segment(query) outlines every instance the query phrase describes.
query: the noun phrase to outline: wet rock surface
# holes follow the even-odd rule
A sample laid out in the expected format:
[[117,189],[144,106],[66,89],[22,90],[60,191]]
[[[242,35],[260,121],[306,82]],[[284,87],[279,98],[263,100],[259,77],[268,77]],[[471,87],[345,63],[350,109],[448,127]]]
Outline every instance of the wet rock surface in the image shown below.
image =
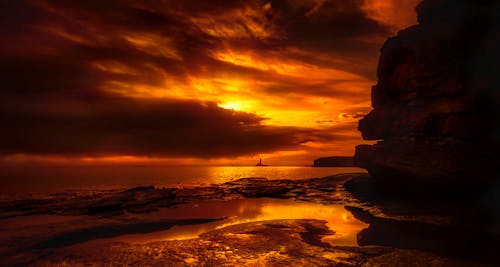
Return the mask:
[[[124,191],[102,192],[93,196],[69,197],[54,196],[39,204],[33,200],[19,200],[2,203],[0,263],[6,266],[26,265],[39,266],[201,266],[282,266],[287,265],[310,266],[426,266],[494,266],[496,262],[500,233],[477,218],[468,217],[474,213],[464,206],[461,211],[442,213],[451,206],[446,203],[433,202],[437,205],[433,211],[425,201],[420,204],[414,201],[395,201],[388,196],[377,191],[368,174],[340,174],[319,179],[291,180],[268,180],[260,178],[247,178],[218,185],[184,188],[161,188],[141,187]],[[203,232],[199,235],[184,239],[133,243],[101,238],[142,233],[152,233],[184,225],[204,224],[225,219],[216,217],[215,212],[211,218],[170,219],[163,218],[155,211],[174,212],[181,203],[205,203],[213,201],[230,201],[261,197],[292,200],[301,203],[320,203],[324,206],[341,204],[359,220],[369,225],[358,233],[358,246],[337,245],[324,238],[337,234],[322,221],[315,218],[243,221]],[[122,204],[98,213],[89,211],[89,207],[108,206],[108,202]]]
[[86,195],[74,194],[63,195],[59,194],[45,196],[41,198],[23,198],[15,200],[0,201],[0,218],[5,218],[41,214],[64,215],[87,215],[112,216],[127,213],[145,213],[156,211],[160,208],[171,207],[183,203],[189,203],[204,200],[227,200],[243,198],[256,198],[265,197],[314,201],[321,203],[337,203],[343,200],[338,191],[343,189],[341,182],[358,175],[362,176],[367,174],[343,174],[322,178],[295,180],[269,180],[265,178],[246,178],[215,185],[192,187],[166,188],[155,188],[151,186],[139,187],[121,191],[97,191]]
[[82,266],[108,264],[112,266],[141,266],[145,265],[160,266],[288,266],[292,265],[305,266],[379,266],[380,262],[388,266],[402,266],[406,261],[407,266],[473,266],[473,265],[414,250],[400,250],[391,248],[375,247],[354,248],[350,247],[333,247],[321,242],[321,236],[330,232],[323,221],[313,220],[278,220],[247,223],[231,226],[202,234],[198,239],[157,242],[144,245],[133,245],[121,243],[116,243],[100,248],[90,245],[81,245],[62,250],[55,256],[37,262],[34,266],[50,266],[56,264],[68,266]]
[[500,160],[500,84],[498,63],[500,59],[499,46],[500,21],[498,16],[500,9],[499,1],[445,0],[425,0],[417,8],[419,24],[400,31],[397,36],[389,39],[382,48],[378,71],[378,82],[372,89],[372,111],[359,122],[359,128],[365,140],[379,140],[375,146],[359,146],[356,151],[355,161],[360,166],[366,168],[377,181],[397,190],[446,189],[451,192],[463,187],[476,188],[489,185],[499,179],[498,164]]
[[429,252],[466,261],[472,261],[476,264],[495,265],[498,261],[497,251],[500,251],[500,229],[496,213],[479,201],[474,193],[470,196],[442,194],[429,194],[425,190],[418,195],[412,194],[402,195],[398,193],[388,192],[383,186],[370,176],[357,176],[345,182],[344,186],[351,196],[359,200],[362,205],[357,207],[346,207],[356,218],[368,224],[367,228],[358,233],[358,242],[359,246],[372,245],[394,247],[402,249],[412,249]]
[[[248,198],[264,198],[288,199],[318,203],[340,203],[345,197],[340,193],[343,189],[341,182],[355,175],[365,174],[344,174],[324,178],[297,180],[268,180],[264,178],[247,178],[216,185],[179,188],[156,188],[149,186],[139,187],[121,191],[100,191],[87,194],[63,194],[47,195],[40,198],[18,198],[14,200],[5,200],[0,203],[0,238],[0,258],[9,263],[30,263],[26,259],[31,259],[36,262],[48,251],[52,253],[62,248],[99,238],[108,238],[127,234],[146,233],[164,230],[176,226],[200,224],[223,219],[211,217],[180,219],[157,218],[154,214],[160,210],[175,208],[181,204],[211,201],[227,201]],[[311,243],[316,239],[308,239]]]

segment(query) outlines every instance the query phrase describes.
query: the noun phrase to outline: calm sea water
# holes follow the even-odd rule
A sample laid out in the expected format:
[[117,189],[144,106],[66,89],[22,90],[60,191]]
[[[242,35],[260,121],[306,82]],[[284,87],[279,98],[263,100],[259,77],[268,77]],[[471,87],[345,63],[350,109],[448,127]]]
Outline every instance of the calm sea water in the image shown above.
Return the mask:
[[0,192],[59,192],[71,190],[97,190],[120,189],[142,186],[153,185],[159,187],[171,187],[222,183],[236,179],[251,177],[264,177],[270,179],[297,179],[323,177],[340,173],[361,172],[366,172],[359,168],[324,168],[302,167],[273,167],[195,166],[123,166],[61,167],[34,166],[27,168],[0,168]]

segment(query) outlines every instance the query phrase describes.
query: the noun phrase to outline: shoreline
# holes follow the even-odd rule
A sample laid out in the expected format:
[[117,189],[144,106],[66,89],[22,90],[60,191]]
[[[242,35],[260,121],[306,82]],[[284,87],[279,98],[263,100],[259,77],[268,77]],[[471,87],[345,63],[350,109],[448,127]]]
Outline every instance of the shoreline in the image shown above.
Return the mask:
[[173,167],[167,166],[151,168],[153,167],[105,167],[57,168],[41,170],[29,167],[8,171],[0,169],[0,197],[5,198],[16,194],[18,199],[25,195],[61,194],[124,190],[140,186],[173,187],[187,187],[204,186],[212,184],[219,184],[229,181],[250,177],[265,177],[272,180],[281,179],[299,179],[321,177],[342,173],[361,172],[367,172],[359,168],[334,168],[290,167],[278,167],[274,166],[264,167],[233,167],[229,166]]
[[[200,187],[172,188],[138,187],[125,190],[78,197],[56,196],[51,199],[1,202],[0,209],[3,222],[38,216],[61,217],[60,221],[50,222],[24,227],[16,233],[15,228],[10,229],[9,236],[5,236],[7,228],[3,227],[3,246],[0,252],[3,264],[30,264],[40,266],[64,263],[75,264],[89,264],[110,261],[114,264],[138,265],[153,264],[152,258],[144,257],[158,250],[164,252],[158,254],[154,264],[158,264],[164,260],[184,265],[216,263],[221,264],[244,264],[255,261],[297,264],[305,259],[318,265],[344,264],[349,267],[364,262],[375,261],[390,255],[395,259],[420,257],[446,262],[468,262],[452,252],[482,240],[484,249],[496,246],[497,236],[489,236],[489,232],[471,228],[468,222],[456,221],[462,219],[452,212],[443,216],[441,212],[426,210],[426,203],[415,203],[403,212],[396,207],[401,203],[388,199],[377,199],[373,192],[367,192],[365,187],[373,189],[369,184],[370,177],[363,173],[351,173],[319,178],[296,180],[268,180],[264,178],[246,178],[219,184]],[[336,206],[344,207],[348,215],[367,225],[357,230],[357,240],[360,246],[343,246],[325,242],[326,237],[335,235],[335,226],[328,226],[319,214],[314,218],[284,218],[266,217],[252,221],[244,221],[203,230],[196,239],[192,237],[185,240],[166,240],[136,244],[111,238],[109,242],[102,237],[116,237],[140,233],[158,234],[170,228],[177,229],[181,225],[202,225],[228,219],[216,216],[216,208],[226,211],[231,203],[247,202],[246,207],[262,213],[262,206],[253,204],[268,199],[289,204],[288,208],[303,205],[320,205],[330,209]],[[163,216],[178,212],[180,206],[189,204],[201,210],[206,210],[210,216],[173,220]],[[293,254],[292,246],[308,253],[298,256]],[[202,203],[222,203],[226,205],[206,206]],[[433,241],[446,248],[442,249],[435,248]],[[135,258],[133,264],[124,258]],[[451,209],[444,203],[442,209]],[[287,211],[282,204],[281,212]],[[234,205],[235,211],[242,208]],[[481,251],[489,256],[491,252]],[[400,240],[412,240],[405,243]],[[252,249],[258,253],[251,253]]]

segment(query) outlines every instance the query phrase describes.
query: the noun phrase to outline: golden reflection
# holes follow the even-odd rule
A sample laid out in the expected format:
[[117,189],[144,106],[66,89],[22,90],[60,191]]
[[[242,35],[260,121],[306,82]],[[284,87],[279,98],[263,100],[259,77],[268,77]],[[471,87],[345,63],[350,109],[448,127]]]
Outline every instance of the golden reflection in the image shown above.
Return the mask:
[[352,246],[357,244],[356,234],[368,226],[364,223],[357,220],[345,210],[342,205],[327,205],[307,203],[296,203],[292,202],[286,203],[279,203],[279,201],[272,201],[274,202],[264,204],[261,208],[261,212],[257,217],[238,220],[216,227],[221,228],[230,225],[246,222],[271,220],[290,219],[314,219],[328,221],[327,226],[336,233],[335,234],[324,238],[326,241],[336,245],[341,245]]
[[143,243],[164,240],[180,240],[197,238],[201,234],[212,230],[219,229],[232,225],[251,222],[271,220],[306,219],[310,219],[323,220],[327,222],[327,227],[332,230],[335,234],[322,238],[325,242],[329,242],[333,245],[346,246],[357,246],[357,234],[368,225],[356,219],[341,205],[327,205],[311,203],[301,203],[290,200],[266,199],[240,199],[223,202],[207,202],[196,204],[182,205],[177,208],[169,209],[165,209],[158,213],[147,215],[153,218],[169,218],[182,219],[205,218],[228,218],[223,220],[199,225],[177,226],[165,231],[151,233],[147,234],[129,235],[113,238],[115,240],[133,243]]
[[[266,167],[246,166],[213,166],[208,168],[206,173],[207,183],[218,184],[243,178],[254,177],[264,177],[271,180],[288,179],[297,179],[317,177],[323,177],[341,173],[358,172],[364,172],[364,170],[359,168],[325,168],[327,169],[309,167],[293,166],[270,166]],[[272,160],[271,154],[262,154],[263,162],[268,163],[274,162]],[[292,151],[288,154],[301,156],[303,154],[296,151]],[[253,162],[254,164],[258,162],[259,158],[255,157]]]

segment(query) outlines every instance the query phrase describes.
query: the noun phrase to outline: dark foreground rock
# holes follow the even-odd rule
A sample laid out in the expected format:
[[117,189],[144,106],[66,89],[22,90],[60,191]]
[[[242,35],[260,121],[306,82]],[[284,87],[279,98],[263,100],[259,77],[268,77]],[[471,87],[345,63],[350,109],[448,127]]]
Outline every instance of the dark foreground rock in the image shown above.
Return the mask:
[[357,237],[359,246],[373,245],[393,247],[401,249],[412,249],[429,252],[466,261],[470,261],[480,264],[496,266],[499,260],[498,251],[500,251],[500,224],[498,218],[498,213],[494,212],[494,203],[485,204],[474,194],[470,196],[442,194],[427,194],[427,191],[423,191],[419,194],[411,194],[403,195],[389,192],[372,178],[368,176],[357,176],[345,182],[344,186],[351,196],[360,201],[362,205],[355,207],[346,207],[357,219],[369,224],[367,228],[359,232]]
[[93,244],[85,244],[61,250],[57,255],[36,262],[33,266],[92,266],[97,265],[124,266],[368,266],[448,266],[478,266],[469,263],[461,262],[432,254],[413,250],[402,250],[385,247],[333,247],[321,241],[323,236],[331,233],[322,220],[284,220],[264,221],[240,224],[227,227],[202,234],[199,238],[187,240],[176,240],[136,245],[121,243],[116,243],[100,246]]
[[[13,266],[39,263],[44,258],[50,259],[60,254],[61,249],[104,238],[113,238],[125,235],[138,234],[146,234],[164,231],[176,227],[215,223],[224,223],[226,218],[222,217],[214,210],[208,210],[202,215],[193,216],[183,211],[178,211],[182,205],[196,205],[209,202],[226,202],[251,198],[268,198],[326,204],[337,204],[345,202],[347,197],[343,192],[342,182],[354,176],[367,174],[344,174],[322,178],[295,180],[269,180],[262,178],[247,178],[214,185],[191,187],[170,188],[138,187],[121,191],[114,190],[93,192],[88,194],[74,193],[49,195],[38,198],[25,198],[10,200],[3,200],[0,204],[0,266]],[[302,238],[311,244],[320,245],[321,241],[313,235],[303,234]],[[262,207],[244,207],[257,215]],[[238,209],[234,214],[242,213],[238,206],[222,205],[226,208]],[[96,252],[98,257],[106,257],[106,253]],[[113,259],[120,266],[124,265],[120,259]],[[141,262],[140,266],[155,263],[153,262]],[[98,251],[109,246],[100,244]],[[211,248],[207,246],[206,253],[212,253]],[[322,233],[311,228],[314,234]],[[213,205],[207,207],[218,208]]]
[[498,258],[497,254],[500,249],[500,235],[494,234],[487,229],[477,228],[473,225],[462,224],[458,225],[438,225],[430,223],[400,220],[376,217],[361,208],[346,207],[355,217],[369,224],[369,227],[358,233],[358,242],[360,246],[377,245],[377,246],[394,247],[402,249],[412,249],[430,252],[445,256],[478,262],[488,263],[492,264],[497,262]]
[[[39,203],[31,198],[2,203],[0,223],[0,265],[6,266],[247,266],[494,266],[498,262],[496,253],[500,248],[500,231],[474,204],[450,202],[433,198],[395,198],[382,192],[368,175],[360,173],[339,175],[317,179],[291,180],[269,180],[261,178],[248,178],[217,185],[182,188],[164,188],[140,187],[129,190],[104,192],[83,196],[52,196]],[[346,205],[331,216],[354,216],[362,223],[356,238],[360,246],[340,245],[332,241],[335,225],[326,226],[326,221],[311,218],[270,220],[255,218],[268,205],[254,200],[271,198],[280,201],[290,201],[292,207],[302,204],[320,205],[322,212],[327,212],[331,206]],[[203,230],[180,240],[165,238],[152,238],[159,241],[147,241],[149,237],[161,236],[164,231],[185,226]],[[235,210],[231,214],[242,214],[242,208],[247,209],[247,216],[231,221],[216,209]],[[146,242],[132,241],[120,237],[147,233]],[[251,198],[250,206],[225,204],[220,203],[244,202]],[[97,212],[89,207],[104,207]],[[287,213],[286,209],[272,211]],[[196,211],[197,217],[193,217],[191,211]]]
[[400,31],[396,36],[387,40],[382,49],[378,70],[378,82],[372,89],[372,111],[361,120],[358,127],[364,139],[379,141],[374,145],[361,145],[356,148],[355,164],[368,170],[371,177],[359,177],[345,182],[346,190],[363,203],[363,208],[348,208],[354,216],[371,225],[358,234],[359,245],[373,245],[412,249],[498,266],[498,252],[500,248],[500,172],[498,168],[500,161],[500,70],[498,64],[500,60],[500,3],[494,0],[424,0],[417,8],[419,24]]
[[500,147],[500,71],[498,64],[500,60],[500,20],[498,16],[500,9],[499,1],[451,0],[426,0],[417,7],[419,24],[398,32],[397,36],[389,39],[382,48],[378,71],[378,83],[372,88],[372,105],[374,109],[359,123],[359,128],[365,140],[379,140],[375,146],[359,146],[356,151],[355,161],[360,166],[366,168],[376,180],[397,190],[446,188],[450,191],[465,187],[469,189],[487,185],[499,179]]
[[57,194],[34,198],[29,197],[18,199],[0,201],[0,219],[5,218],[40,214],[63,215],[74,215],[117,216],[126,213],[133,213],[137,214],[153,212],[161,208],[171,207],[183,203],[190,203],[205,200],[228,200],[246,198],[260,198],[264,197],[313,201],[319,203],[338,203],[342,201],[342,196],[338,194],[338,190],[343,190],[342,182],[356,176],[366,176],[366,173],[350,173],[318,178],[295,180],[269,180],[265,178],[245,178],[224,183],[204,186],[169,188],[156,188],[152,186],[138,187],[122,191],[113,190],[92,192],[85,195]]

